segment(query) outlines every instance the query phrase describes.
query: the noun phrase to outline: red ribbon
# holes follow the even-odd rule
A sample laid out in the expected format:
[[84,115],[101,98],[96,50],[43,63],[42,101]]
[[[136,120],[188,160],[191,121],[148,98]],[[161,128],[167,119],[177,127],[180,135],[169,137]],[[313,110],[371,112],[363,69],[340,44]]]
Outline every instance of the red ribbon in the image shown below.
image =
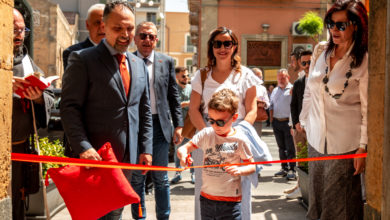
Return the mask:
[[16,161],[26,162],[45,163],[51,163],[55,164],[83,166],[89,167],[112,168],[116,168],[134,170],[142,170],[165,171],[182,171],[186,169],[193,168],[219,167],[232,166],[237,166],[257,164],[267,164],[280,163],[301,162],[311,161],[334,160],[344,159],[361,158],[365,158],[367,155],[367,153],[359,154],[354,154],[331,156],[296,159],[281,160],[253,162],[230,164],[207,165],[197,166],[193,166],[184,168],[177,168],[158,166],[153,166],[143,165],[124,163],[120,163],[104,161],[100,161],[83,159],[69,158],[49,156],[42,156],[33,154],[29,154],[11,153],[11,160]]

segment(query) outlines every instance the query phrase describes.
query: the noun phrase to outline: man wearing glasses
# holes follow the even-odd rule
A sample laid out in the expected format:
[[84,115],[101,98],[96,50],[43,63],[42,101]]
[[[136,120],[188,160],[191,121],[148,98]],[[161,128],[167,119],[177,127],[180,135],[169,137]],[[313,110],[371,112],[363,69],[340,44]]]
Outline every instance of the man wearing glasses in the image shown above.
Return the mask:
[[[28,153],[27,150],[32,147],[34,141],[29,141],[30,137],[33,137],[34,132],[33,125],[33,121],[32,107],[34,107],[35,117],[37,127],[46,128],[49,117],[49,110],[53,104],[53,100],[52,93],[46,90],[42,91],[37,87],[28,86],[29,82],[23,79],[23,77],[35,73],[43,74],[42,70],[36,65],[28,54],[27,49],[24,45],[24,40],[30,31],[25,26],[23,15],[17,10],[13,8],[14,28],[14,36],[13,40],[14,46],[13,50],[14,56],[13,77],[12,81],[13,85],[12,132],[12,153]],[[12,162],[12,203],[13,219],[19,220],[24,218],[25,209],[24,205],[25,199],[23,180],[25,169],[22,162]],[[24,98],[14,93],[19,89],[26,89],[24,93]]]
[[[302,146],[306,144],[307,139],[306,138],[306,133],[304,129],[299,122],[299,116],[301,112],[304,93],[306,84],[308,77],[311,59],[312,52],[309,50],[305,50],[300,53],[298,61],[304,75],[300,77],[294,82],[290,107],[291,109],[291,114],[293,129],[293,138],[297,153],[301,150],[297,147],[301,144]],[[286,191],[287,195],[286,198],[290,199],[294,199],[300,197],[301,193],[298,185],[291,189]]]
[[[154,23],[150,22],[142,22],[136,27],[135,40],[137,50],[134,54],[143,59],[148,70],[149,83],[150,87],[150,100],[153,122],[153,146],[152,165],[159,166],[168,166],[168,162],[169,146],[171,141],[176,145],[182,142],[182,138],[181,133],[183,125],[180,100],[175,74],[175,66],[172,58],[163,54],[154,51],[158,41],[157,34],[157,29]],[[152,180],[154,185],[156,206],[156,219],[169,219],[170,211],[170,193],[168,176],[166,171],[151,171]],[[139,208],[138,204],[132,204],[132,214],[134,219],[146,219],[145,196],[145,175],[142,175],[141,171],[134,171],[131,182],[132,186],[141,198],[142,216],[141,218],[138,212]],[[172,127],[171,119],[173,123]]]

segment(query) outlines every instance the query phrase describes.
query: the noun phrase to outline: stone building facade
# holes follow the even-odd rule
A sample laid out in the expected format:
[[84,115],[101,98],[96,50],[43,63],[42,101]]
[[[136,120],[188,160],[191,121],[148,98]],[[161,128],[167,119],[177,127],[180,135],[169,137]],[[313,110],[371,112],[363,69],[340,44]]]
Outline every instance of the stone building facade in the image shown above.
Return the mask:
[[192,68],[193,64],[193,56],[196,51],[196,47],[192,44],[189,29],[190,31],[190,27],[188,19],[189,17],[189,12],[166,12],[166,33],[165,42],[166,54],[174,58],[176,66],[180,66],[187,67],[187,68],[191,74],[195,69]]
[[12,106],[12,82],[13,50],[12,40],[13,38],[13,20],[12,9],[14,4],[12,0],[0,0],[0,40],[1,38],[0,47],[0,141],[0,215],[0,219],[12,219],[11,187],[11,162],[10,158],[11,152],[11,131],[12,109],[10,106]]
[[60,87],[62,76],[64,72],[62,58],[62,53],[64,50],[75,42],[77,31],[77,25],[70,25],[60,8],[59,5],[45,0],[29,0],[29,3],[33,11],[33,38],[34,60],[37,64],[44,72],[46,76],[59,75],[60,79],[55,82],[55,87]]

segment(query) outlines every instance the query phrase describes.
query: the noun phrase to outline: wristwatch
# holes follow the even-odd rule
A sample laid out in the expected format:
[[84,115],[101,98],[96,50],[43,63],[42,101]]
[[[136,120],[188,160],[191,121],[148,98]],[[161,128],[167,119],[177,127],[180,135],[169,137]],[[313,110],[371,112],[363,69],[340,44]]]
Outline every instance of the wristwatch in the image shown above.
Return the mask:
[[360,144],[359,148],[364,149],[367,153],[367,144]]

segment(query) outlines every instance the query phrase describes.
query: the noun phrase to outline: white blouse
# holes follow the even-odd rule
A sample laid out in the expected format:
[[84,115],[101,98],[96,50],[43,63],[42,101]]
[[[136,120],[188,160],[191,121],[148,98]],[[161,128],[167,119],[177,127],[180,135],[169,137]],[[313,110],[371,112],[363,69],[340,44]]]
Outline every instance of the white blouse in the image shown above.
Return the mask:
[[[325,58],[325,54],[327,43],[323,41],[315,47],[311,62],[308,80],[306,85],[302,109],[300,116],[300,122],[305,128],[309,144],[321,153],[336,154],[346,153],[367,145],[367,105],[368,83],[368,52],[365,56],[361,65],[357,68],[352,69],[352,75],[349,79],[347,88],[339,99],[335,99],[325,92],[325,84],[322,82],[325,75],[325,70],[329,65],[330,61],[330,57]],[[331,94],[341,93],[347,78],[345,75],[349,70],[352,59],[349,55],[353,45],[353,43],[348,51],[335,65],[331,72],[329,67],[328,80],[327,85]],[[326,144],[326,153],[325,150],[325,142]],[[330,56],[334,56],[334,52]]]
[[195,74],[195,76],[191,83],[192,87],[192,90],[202,95],[202,99],[205,104],[205,107],[203,113],[207,114],[208,110],[207,106],[209,101],[214,93],[221,90],[221,89],[228,88],[235,92],[239,98],[238,119],[244,119],[246,114],[245,105],[245,96],[248,89],[261,83],[260,79],[248,68],[244,66],[241,66],[241,73],[236,73],[234,68],[226,80],[221,84],[213,79],[211,74],[212,70],[207,73],[207,77],[205,81],[203,95],[202,92],[201,75],[199,69]]

